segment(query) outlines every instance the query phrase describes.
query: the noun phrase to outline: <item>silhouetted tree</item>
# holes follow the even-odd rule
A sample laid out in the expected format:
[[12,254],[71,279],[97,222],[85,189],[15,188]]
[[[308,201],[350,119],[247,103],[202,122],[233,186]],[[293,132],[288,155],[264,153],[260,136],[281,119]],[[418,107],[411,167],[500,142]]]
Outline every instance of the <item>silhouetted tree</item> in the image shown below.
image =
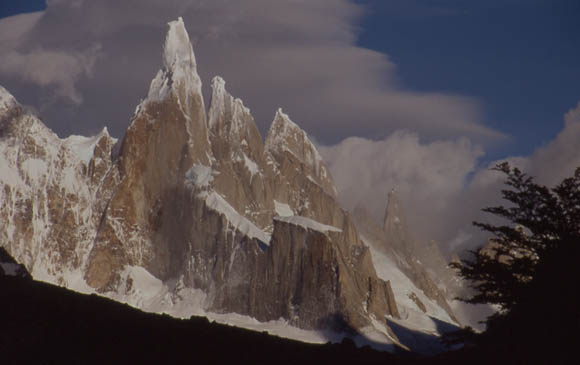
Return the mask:
[[469,281],[475,293],[470,297],[461,299],[469,303],[479,304],[486,303],[498,306],[500,311],[486,320],[487,330],[481,338],[488,342],[501,341],[523,351],[541,351],[533,343],[563,343],[576,336],[580,328],[580,311],[578,299],[580,295],[580,167],[573,176],[566,179],[551,189],[535,183],[534,179],[516,168],[511,168],[507,162],[498,165],[493,169],[505,173],[507,189],[501,191],[503,197],[509,204],[505,206],[490,207],[482,210],[503,219],[504,224],[497,225],[486,223],[474,222],[475,226],[493,234],[487,245],[478,250],[470,251],[471,257],[458,263],[452,264],[463,278]]

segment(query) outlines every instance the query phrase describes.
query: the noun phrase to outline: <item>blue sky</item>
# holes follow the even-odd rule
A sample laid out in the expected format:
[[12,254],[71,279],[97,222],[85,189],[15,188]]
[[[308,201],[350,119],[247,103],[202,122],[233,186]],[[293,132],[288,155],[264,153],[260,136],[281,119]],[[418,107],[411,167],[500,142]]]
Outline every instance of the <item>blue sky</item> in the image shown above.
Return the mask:
[[42,0],[27,0],[23,1],[13,0],[3,0],[0,4],[0,17],[5,17],[18,14],[23,13],[45,10],[46,6],[46,1]]
[[416,90],[453,92],[474,97],[483,102],[486,124],[511,136],[515,145],[510,143],[492,152],[489,158],[498,158],[503,154],[530,154],[537,147],[553,139],[563,126],[562,114],[577,104],[580,94],[580,1],[543,0],[481,1],[409,1],[365,0],[360,2],[369,6],[368,14],[360,25],[362,29],[358,43],[362,46],[387,53],[397,66],[400,84]]

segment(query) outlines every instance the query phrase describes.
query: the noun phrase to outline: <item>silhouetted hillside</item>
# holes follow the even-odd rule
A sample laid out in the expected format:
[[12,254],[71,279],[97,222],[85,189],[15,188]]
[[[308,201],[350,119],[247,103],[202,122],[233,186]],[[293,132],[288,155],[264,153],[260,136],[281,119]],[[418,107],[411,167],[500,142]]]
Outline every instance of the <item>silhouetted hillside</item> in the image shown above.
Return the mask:
[[347,340],[340,344],[315,345],[280,338],[248,330],[210,322],[205,318],[193,317],[188,320],[179,320],[168,316],[142,312],[131,307],[96,295],[84,295],[45,283],[5,276],[0,278],[0,360],[2,364],[39,362],[45,364],[80,363],[169,363],[181,361],[222,364],[234,361],[238,363],[273,363],[277,364],[347,362],[354,364],[402,362],[399,356],[375,351],[368,348],[357,349],[351,341]]

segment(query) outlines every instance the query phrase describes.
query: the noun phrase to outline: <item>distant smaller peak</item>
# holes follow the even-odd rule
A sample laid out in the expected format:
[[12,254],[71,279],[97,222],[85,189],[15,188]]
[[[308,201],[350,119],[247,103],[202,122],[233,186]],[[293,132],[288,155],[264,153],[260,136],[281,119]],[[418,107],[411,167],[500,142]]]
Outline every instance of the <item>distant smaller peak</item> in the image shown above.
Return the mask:
[[229,95],[226,89],[226,83],[223,78],[219,76],[215,76],[211,82],[211,87],[212,91],[210,107],[215,107],[219,105],[219,108],[223,108],[223,104],[225,100]]
[[211,83],[212,88],[216,89],[219,88],[223,88],[225,91],[225,85],[226,83],[224,79],[220,76],[214,76]]
[[108,139],[112,140],[113,143],[116,143],[117,141],[117,139],[111,136],[109,132],[107,127],[105,125],[101,131],[98,136],[101,138],[104,137]]
[[282,108],[278,108],[276,112],[273,124],[278,126],[282,126],[285,129],[289,127],[293,129],[296,129],[302,131],[302,129],[295,123],[291,120],[288,114],[284,113]]

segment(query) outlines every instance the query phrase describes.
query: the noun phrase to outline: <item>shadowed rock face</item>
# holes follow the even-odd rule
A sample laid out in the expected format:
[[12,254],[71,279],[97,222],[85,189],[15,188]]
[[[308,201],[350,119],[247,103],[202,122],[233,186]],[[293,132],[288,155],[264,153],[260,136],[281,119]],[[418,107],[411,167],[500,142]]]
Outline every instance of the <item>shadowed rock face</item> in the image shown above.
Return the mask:
[[207,295],[204,309],[250,315],[264,321],[285,318],[301,328],[324,328],[338,317],[347,326],[357,329],[369,325],[371,317],[381,320],[387,315],[400,316],[389,283],[377,278],[367,247],[362,244],[349,215],[339,205],[331,175],[306,133],[279,110],[264,143],[247,108],[225,90],[225,81],[215,78],[207,121],[195,59],[182,20],[171,22],[164,49],[164,67],[152,81],[148,96],[138,107],[120,146],[105,131],[92,138],[76,137],[62,140],[4,95],[0,117],[1,163],[7,165],[10,175],[2,176],[0,221],[11,228],[2,232],[2,245],[35,274],[68,287],[70,273],[80,274],[89,286],[106,295],[128,292],[127,267],[141,267],[161,281],[203,290]]
[[259,319],[287,318],[299,327],[308,328],[318,328],[330,325],[324,321],[338,315],[352,327],[359,328],[368,325],[369,313],[381,319],[386,315],[399,316],[389,284],[377,278],[372,265],[367,247],[360,245],[349,245],[345,240],[344,232],[338,231],[320,231],[298,224],[285,221],[275,220],[271,246],[261,258],[260,264],[264,266],[264,270],[257,271],[252,281],[251,301],[258,301],[262,305],[249,307],[249,314]]

